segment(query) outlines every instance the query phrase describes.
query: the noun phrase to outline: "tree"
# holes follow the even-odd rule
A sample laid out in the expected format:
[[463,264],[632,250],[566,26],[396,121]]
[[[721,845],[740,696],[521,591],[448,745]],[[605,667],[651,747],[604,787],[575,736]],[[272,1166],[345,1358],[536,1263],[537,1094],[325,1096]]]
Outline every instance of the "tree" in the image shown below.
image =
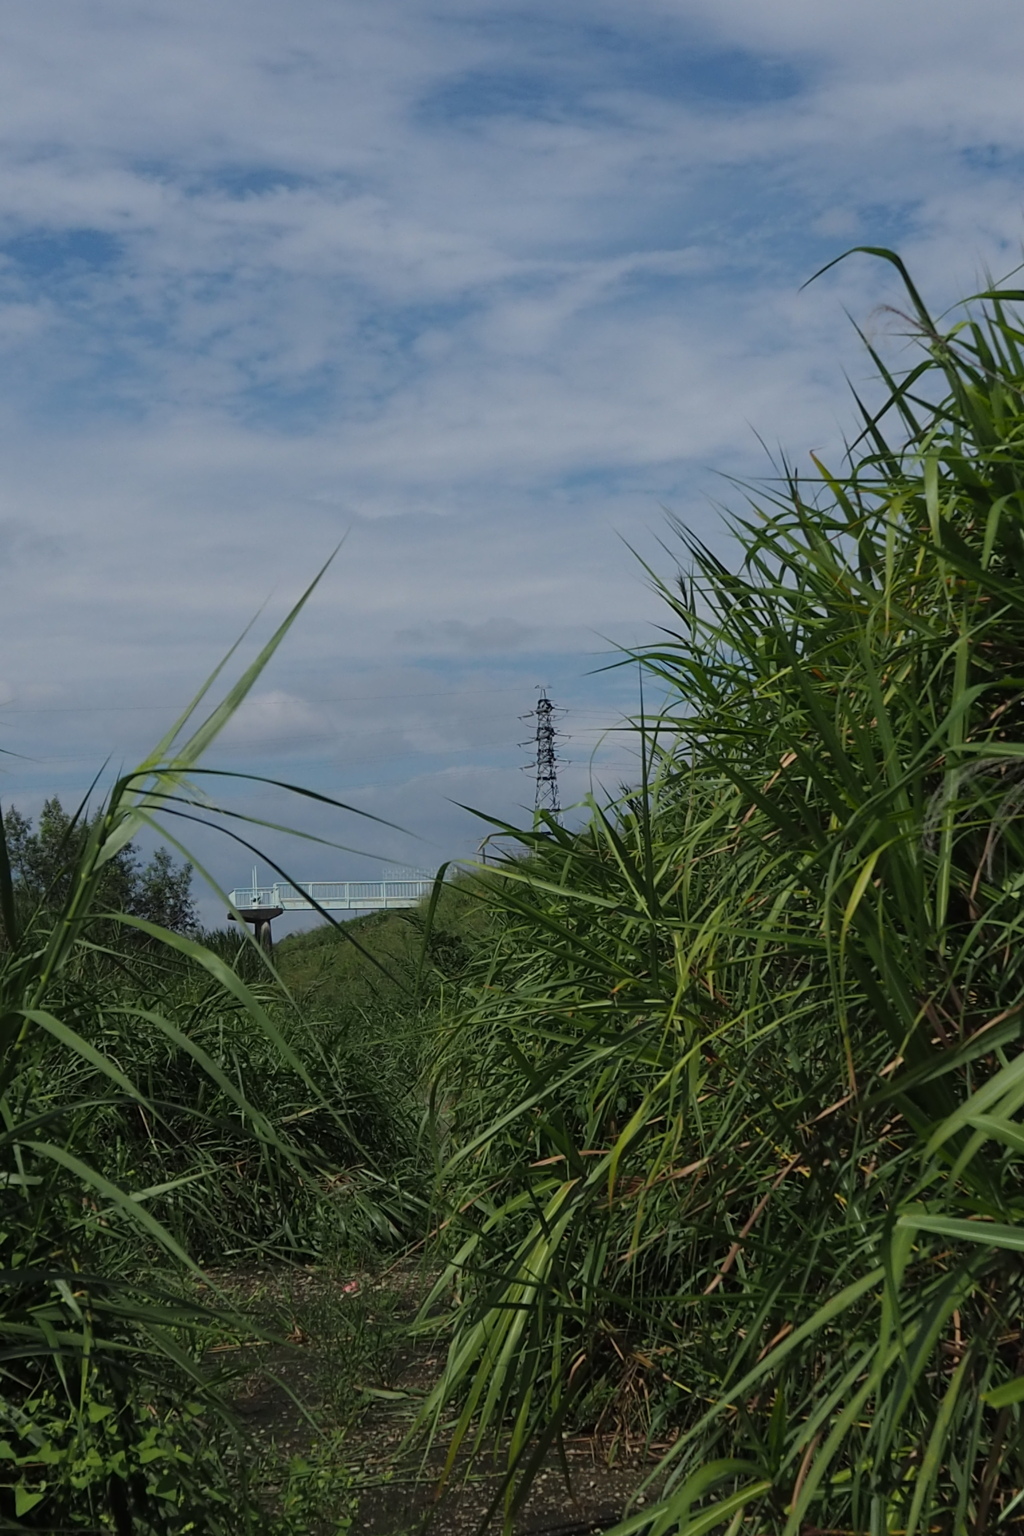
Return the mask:
[[[62,907],[69,896],[72,876],[91,826],[101,813],[91,818],[70,815],[56,796],[45,801],[37,826],[14,806],[4,813],[4,829],[16,900],[24,911]],[[190,863],[176,864],[167,848],[159,847],[147,864],[142,864],[135,846],[130,842],[110,858],[105,869],[98,906],[144,918],[179,933],[192,933],[198,928],[198,917],[191,889],[192,867]]]
[[179,933],[192,933],[198,928],[198,917],[191,889],[193,867],[189,862],[177,866],[167,848],[161,846],[137,875],[133,905],[129,910],[163,927]]

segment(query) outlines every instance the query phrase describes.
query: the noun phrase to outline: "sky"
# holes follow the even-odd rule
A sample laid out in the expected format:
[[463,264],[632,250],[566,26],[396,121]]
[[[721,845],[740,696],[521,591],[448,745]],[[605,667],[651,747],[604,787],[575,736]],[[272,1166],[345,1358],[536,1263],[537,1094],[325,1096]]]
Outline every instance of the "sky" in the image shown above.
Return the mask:
[[[473,854],[486,828],[465,806],[520,824],[532,808],[528,714],[542,686],[565,711],[561,791],[567,805],[635,775],[631,736],[617,727],[637,707],[635,667],[609,667],[626,648],[654,639],[662,612],[637,555],[671,578],[665,509],[727,553],[722,505],[743,506],[729,478],[771,474],[765,446],[806,467],[812,450],[837,460],[854,420],[848,381],[871,394],[870,369],[851,320],[898,366],[908,358],[892,273],[858,256],[802,290],[816,269],[855,243],[897,247],[936,312],[1021,261],[1024,154],[1024,9],[1017,0],[844,0],[565,0],[502,5],[455,0],[7,0],[0,28],[0,749],[0,801],[34,814],[50,793],[68,803],[147,752],[255,616],[242,655],[251,657],[341,541],[335,561],[208,764],[304,785],[405,829],[400,831],[245,781],[216,781],[222,803],[357,851],[262,834],[262,844],[298,878],[365,878],[384,865],[426,869]],[[185,837],[224,888],[246,883],[252,856],[194,826]]]

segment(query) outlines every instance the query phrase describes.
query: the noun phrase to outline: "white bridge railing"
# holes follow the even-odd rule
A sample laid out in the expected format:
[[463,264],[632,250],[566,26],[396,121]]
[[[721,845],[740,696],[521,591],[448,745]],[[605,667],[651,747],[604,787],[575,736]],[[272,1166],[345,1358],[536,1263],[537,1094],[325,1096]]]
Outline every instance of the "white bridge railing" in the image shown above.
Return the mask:
[[261,884],[235,889],[229,893],[230,902],[240,912],[276,907],[282,911],[315,911],[314,903],[327,910],[367,911],[413,907],[430,895],[434,881],[426,876],[404,878],[386,878],[378,880],[327,882],[323,881]]

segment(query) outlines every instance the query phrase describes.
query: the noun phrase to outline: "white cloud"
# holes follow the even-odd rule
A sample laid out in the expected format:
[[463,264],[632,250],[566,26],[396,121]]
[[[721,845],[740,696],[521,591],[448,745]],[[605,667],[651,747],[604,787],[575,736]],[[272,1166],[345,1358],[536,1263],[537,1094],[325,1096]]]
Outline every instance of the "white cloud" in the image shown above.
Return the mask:
[[850,416],[842,373],[868,373],[843,305],[900,361],[902,344],[879,305],[900,293],[893,274],[859,257],[800,295],[797,285],[850,241],[901,246],[937,310],[1020,255],[1024,109],[1015,77],[1024,13],[1008,0],[983,0],[984,19],[954,2],[650,0],[524,5],[498,16],[460,0],[426,8],[405,0],[223,0],[10,3],[0,68],[0,549],[10,689],[0,743],[39,761],[5,766],[16,799],[81,784],[109,751],[125,762],[150,742],[268,595],[264,634],[348,527],[349,542],[219,752],[363,789],[383,816],[391,798],[440,843],[469,835],[444,798],[457,778],[480,804],[528,801],[516,719],[542,681],[576,705],[581,740],[629,706],[621,675],[586,680],[598,634],[634,638],[657,611],[618,534],[664,566],[654,541],[664,503],[721,542],[713,468],[751,475],[765,463],[753,429],[803,462],[810,446],[835,454]]
[[222,745],[246,753],[292,745],[303,746],[312,741],[333,740],[335,734],[323,712],[310,703],[283,690],[257,691],[249,695],[229,721],[220,739]]
[[[416,648],[422,647],[428,654],[449,651],[476,653],[485,652],[499,652],[506,653],[523,648],[529,641],[537,639],[539,632],[536,626],[524,625],[517,619],[494,616],[476,624],[471,624],[459,619],[440,619],[416,628],[399,630],[397,637],[399,641]],[[547,645],[551,641],[545,636]]]

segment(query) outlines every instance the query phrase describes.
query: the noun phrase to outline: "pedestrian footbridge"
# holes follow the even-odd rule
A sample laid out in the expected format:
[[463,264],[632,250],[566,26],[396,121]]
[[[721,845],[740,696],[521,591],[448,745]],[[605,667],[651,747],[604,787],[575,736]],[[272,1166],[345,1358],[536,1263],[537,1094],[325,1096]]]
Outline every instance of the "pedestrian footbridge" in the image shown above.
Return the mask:
[[276,883],[239,888],[229,892],[229,901],[240,911],[276,907],[282,912],[326,910],[365,911],[398,909],[413,907],[430,895],[434,882],[430,876],[411,878],[386,878],[360,881]]
[[370,912],[414,907],[430,895],[434,884],[433,878],[423,873],[386,876],[376,880],[288,882],[259,883],[254,869],[252,885],[231,890],[228,898],[233,907],[228,916],[232,922],[238,917],[254,926],[257,938],[269,947],[272,920],[289,912],[326,911]]

